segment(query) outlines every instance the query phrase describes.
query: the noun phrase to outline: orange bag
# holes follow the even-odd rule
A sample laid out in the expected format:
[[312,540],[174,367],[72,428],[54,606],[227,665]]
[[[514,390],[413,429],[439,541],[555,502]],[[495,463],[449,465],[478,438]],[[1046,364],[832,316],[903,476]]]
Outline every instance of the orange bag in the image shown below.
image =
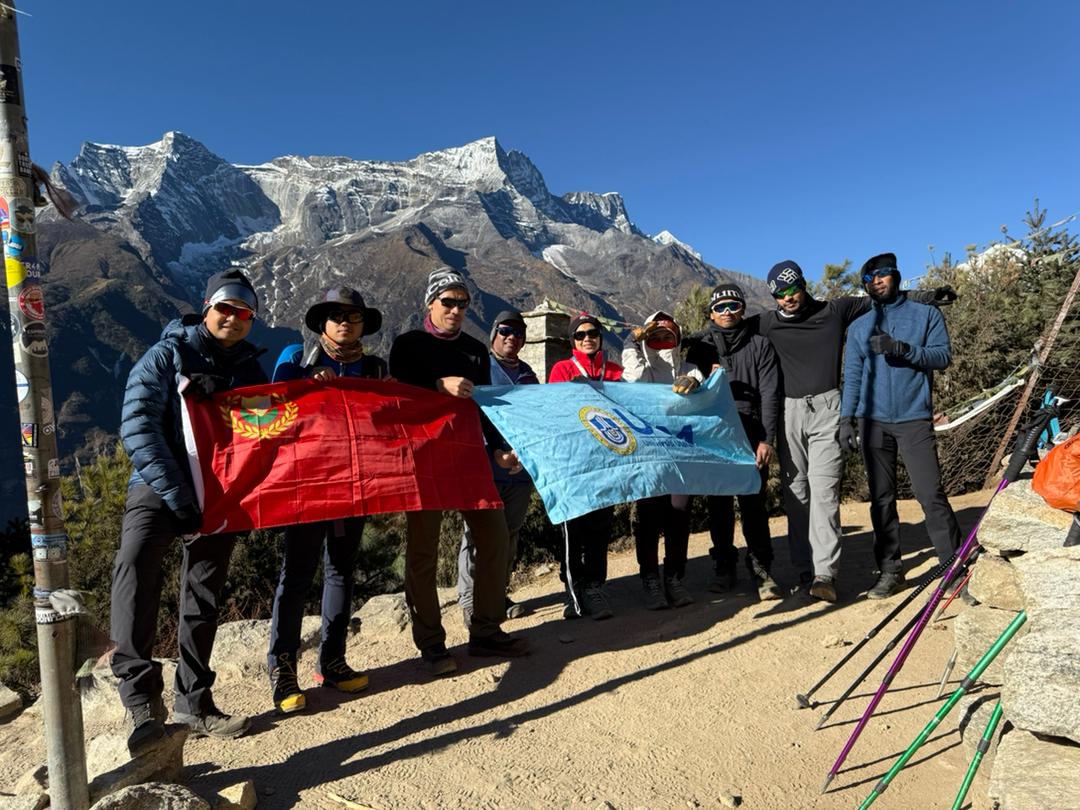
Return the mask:
[[1051,449],[1052,450],[1036,465],[1031,487],[1052,507],[1072,512],[1080,511],[1080,433]]

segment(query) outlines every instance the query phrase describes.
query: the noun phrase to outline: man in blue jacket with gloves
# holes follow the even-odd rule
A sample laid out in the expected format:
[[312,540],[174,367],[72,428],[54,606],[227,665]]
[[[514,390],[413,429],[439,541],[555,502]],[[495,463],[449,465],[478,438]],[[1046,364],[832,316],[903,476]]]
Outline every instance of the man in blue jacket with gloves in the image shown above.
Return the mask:
[[871,310],[854,321],[848,329],[845,353],[840,432],[840,444],[851,451],[862,447],[870,494],[875,556],[880,578],[868,593],[868,598],[883,599],[899,591],[904,583],[896,502],[897,453],[903,458],[915,495],[924,512],[926,529],[940,561],[945,562],[959,545],[960,529],[942,486],[933,426],[932,393],[933,371],[946,369],[951,361],[950,341],[943,318],[936,308],[910,300],[899,288],[900,278],[895,254],[886,253],[870,258],[861,268],[862,282],[873,302]]

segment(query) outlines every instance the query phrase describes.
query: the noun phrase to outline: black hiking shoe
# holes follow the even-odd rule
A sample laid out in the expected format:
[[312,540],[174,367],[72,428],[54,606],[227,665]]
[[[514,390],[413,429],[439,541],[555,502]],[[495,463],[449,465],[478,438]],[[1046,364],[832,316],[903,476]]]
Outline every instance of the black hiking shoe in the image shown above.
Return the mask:
[[520,657],[528,654],[529,650],[528,644],[525,639],[510,635],[498,629],[494,634],[480,637],[470,635],[468,646],[468,654],[474,656],[487,656]]
[[642,575],[642,581],[644,605],[649,611],[662,610],[670,607],[659,577],[657,574]]
[[444,643],[437,643],[421,650],[421,657],[430,673],[435,676],[443,676],[451,674],[457,671],[457,663],[447,650]]
[[276,711],[281,714],[290,714],[304,710],[306,706],[306,698],[303,691],[299,688],[296,667],[295,655],[283,653],[276,656],[276,664],[270,671],[270,682],[272,694],[272,700]]
[[748,571],[757,588],[759,599],[763,601],[779,600],[783,598],[784,594],[783,590],[770,575],[769,566],[765,565],[758,561],[754,555],[747,553],[746,562]]
[[159,742],[165,737],[164,725],[166,717],[166,711],[161,695],[151,698],[148,702],[136,705],[128,709],[132,719],[133,729],[129,735],[127,741],[128,750],[132,758],[136,758],[154,749]]
[[322,686],[350,694],[360,692],[368,686],[368,674],[352,669],[343,658],[338,658],[326,664],[319,663],[314,676],[315,681]]
[[715,593],[728,593],[736,587],[737,581],[737,573],[734,565],[726,565],[722,566],[718,565],[715,570],[715,574],[708,586],[709,591]]
[[885,599],[897,593],[903,589],[905,580],[902,570],[895,572],[882,572],[874,586],[867,592],[867,598],[872,599]]
[[678,608],[688,606],[695,601],[683,583],[683,578],[677,575],[668,576],[665,574],[663,581],[664,592],[672,607]]
[[603,588],[603,583],[591,583],[585,586],[584,598],[585,612],[597,621],[609,619],[615,616]]
[[206,736],[218,739],[232,739],[240,737],[250,729],[250,717],[243,715],[229,715],[221,711],[215,706],[211,704],[210,709],[198,714],[188,714],[174,711],[174,720],[179,723],[185,724],[191,729],[193,736],[198,737]]
[[826,576],[815,576],[809,588],[809,594],[813,597],[831,603],[835,603],[838,599],[834,578]]

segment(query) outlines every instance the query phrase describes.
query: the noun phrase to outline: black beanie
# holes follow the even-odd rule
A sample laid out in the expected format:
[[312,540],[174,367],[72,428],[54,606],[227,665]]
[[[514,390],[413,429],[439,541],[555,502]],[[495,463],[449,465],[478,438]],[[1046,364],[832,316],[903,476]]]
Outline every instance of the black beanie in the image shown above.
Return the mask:
[[253,311],[258,313],[258,300],[255,290],[251,283],[239,269],[232,268],[210,276],[207,284],[202,309],[204,316],[213,304],[227,300],[234,300],[241,301]]
[[785,260],[774,265],[769,271],[767,277],[767,284],[771,294],[778,290],[796,286],[805,289],[806,283],[800,266],[792,260]]
[[[603,327],[597,318],[589,313],[582,312],[577,316],[570,320],[568,335],[572,342],[574,334],[582,324],[590,324],[594,326],[602,332]],[[600,339],[602,342],[602,333]]]
[[890,270],[896,279],[898,284],[900,280],[900,274],[897,265],[897,260],[894,253],[888,252],[871,257],[865,262],[860,271],[860,276],[864,284],[870,283],[866,279],[867,276],[872,276],[878,271],[884,269]]
[[735,300],[745,305],[746,300],[743,290],[737,285],[729,283],[716,286],[713,290],[710,297],[710,308],[719,301],[728,300]]

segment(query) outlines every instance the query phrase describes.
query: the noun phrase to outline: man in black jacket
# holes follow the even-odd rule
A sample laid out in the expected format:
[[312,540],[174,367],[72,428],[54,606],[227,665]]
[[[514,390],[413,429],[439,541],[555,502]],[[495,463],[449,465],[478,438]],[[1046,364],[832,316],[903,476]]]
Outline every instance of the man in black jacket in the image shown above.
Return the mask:
[[130,480],[120,542],[113,568],[110,635],[117,646],[111,662],[123,705],[132,714],[133,728],[127,743],[133,758],[152,749],[164,734],[165,713],[161,665],[152,658],[162,586],[162,560],[178,536],[184,536],[177,645],[180,649],[175,681],[174,721],[189,725],[196,734],[233,739],[249,729],[249,717],[228,715],[216,708],[210,691],[216,677],[209,664],[217,627],[219,599],[236,535],[199,536],[202,517],[188,463],[181,423],[182,398],[179,387],[183,378],[191,381],[184,395],[204,396],[231,388],[267,382],[256,358],[259,353],[246,339],[259,305],[254,289],[239,270],[229,270],[209,278],[201,315],[188,315],[165,326],[161,339],[142,356],[129,374],[122,407],[121,438],[134,469]]
[[[736,284],[716,286],[711,295],[709,317],[712,322],[704,333],[690,337],[687,360],[707,376],[720,366],[725,370],[743,426],[755,454],[761,477],[761,488],[757,494],[738,496],[743,534],[747,545],[746,565],[757,584],[760,598],[764,600],[780,599],[783,593],[770,574],[773,555],[765,498],[769,467],[776,444],[780,390],[777,362],[774,351],[766,339],[754,333],[743,320],[746,306],[744,293]],[[735,586],[738,554],[734,547],[734,496],[708,496],[708,504],[715,578],[709,589],[715,592],[727,592]]]
[[[441,267],[430,274],[425,297],[426,314],[422,329],[410,331],[394,339],[388,363],[391,376],[399,381],[452,396],[470,398],[475,385],[489,385],[492,377],[487,347],[462,331],[470,297],[464,277],[450,267]],[[525,640],[508,635],[499,628],[505,616],[505,586],[509,539],[504,511],[500,509],[462,511],[476,550],[474,595],[470,624],[469,654],[519,656],[529,652]],[[413,639],[432,675],[447,675],[457,670],[457,664],[446,649],[436,586],[439,535],[443,513],[435,510],[407,511],[406,598],[411,612]],[[493,459],[501,468],[510,469],[518,467],[518,459],[512,451],[494,450]],[[482,418],[486,442],[492,447],[502,447],[502,438],[488,420]]]

